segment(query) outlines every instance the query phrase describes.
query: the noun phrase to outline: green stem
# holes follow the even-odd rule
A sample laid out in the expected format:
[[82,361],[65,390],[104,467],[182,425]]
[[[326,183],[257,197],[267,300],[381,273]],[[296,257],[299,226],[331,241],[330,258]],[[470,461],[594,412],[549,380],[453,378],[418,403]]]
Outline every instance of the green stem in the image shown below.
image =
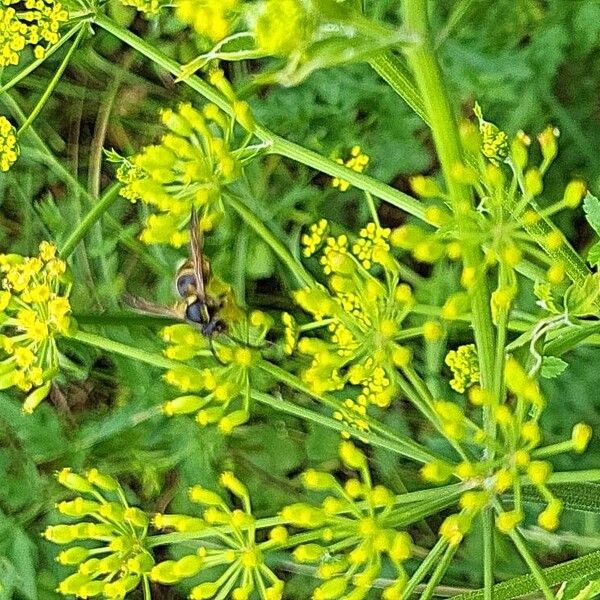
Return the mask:
[[[181,362],[169,359],[159,354],[147,351],[112,340],[99,335],[79,330],[69,338],[74,340],[110,353],[121,355],[136,361],[151,365],[160,369],[179,369],[185,364]],[[186,366],[189,370],[194,368]]]
[[483,563],[484,585],[484,600],[493,600],[494,572],[494,517],[492,509],[489,507],[482,511],[481,516],[482,520],[483,540]]
[[593,469],[589,470],[569,471],[558,472],[551,474],[548,480],[547,484],[576,483],[587,483],[600,481],[600,469]]
[[403,598],[410,598],[414,592],[417,586],[425,577],[447,547],[447,541],[440,537],[427,556],[419,565],[411,577],[403,591]]
[[[429,28],[427,8],[427,0],[403,0],[403,12],[405,25],[420,38],[420,43],[406,49],[406,53],[421,95],[430,124],[434,141],[454,212],[457,216],[460,236],[465,213],[470,211],[468,204],[471,198],[471,193],[468,187],[456,180],[452,175],[454,164],[462,162],[462,155],[455,116],[452,110],[432,44]],[[470,291],[474,333],[479,356],[482,388],[491,389],[494,357],[494,339],[487,281],[480,275]],[[480,248],[465,244],[463,251],[465,267],[478,268],[482,262]]]
[[458,549],[458,545],[453,546],[448,546],[442,558],[438,563],[421,596],[421,600],[429,600],[433,597],[436,587],[447,570],[451,562],[454,555]]
[[395,438],[389,439],[369,431],[355,432],[341,421],[337,420],[294,403],[259,392],[252,391],[252,397],[255,401],[269,406],[275,410],[289,414],[305,420],[308,420],[339,432],[350,432],[355,436],[372,444],[421,463],[434,461],[435,457],[422,447],[408,439]]
[[[271,153],[279,154],[334,177],[338,177],[347,181],[358,189],[366,191],[412,215],[425,221],[425,208],[421,203],[410,196],[374,179],[350,169],[301,146],[283,139],[267,129],[257,125],[253,132],[257,137],[267,144]],[[99,14],[94,18],[95,23],[154,62],[178,78],[183,75],[183,66],[169,58],[151,45],[131,32],[121,27],[104,15]],[[229,115],[233,116],[232,105],[217,90],[195,75],[181,81],[186,85],[203,96]]]
[[119,192],[122,186],[119,182],[108,188],[100,198],[95,203],[92,208],[74,230],[66,241],[59,254],[62,259],[67,259],[90,229],[94,224],[119,196]]
[[[318,394],[313,391],[297,377],[274,364],[266,361],[260,361],[259,367],[280,382],[311,397],[334,411],[340,410],[340,403],[334,398],[327,396]],[[407,437],[401,437],[396,433],[388,430],[385,426],[371,418],[365,416],[364,418],[370,429],[382,435],[396,443],[398,447],[402,447],[404,452],[410,452],[411,457],[419,462],[428,462],[440,459],[437,457],[418,444]],[[343,426],[340,421],[340,431],[345,431],[349,428]],[[361,438],[363,434],[362,430],[359,435]]]
[[400,58],[389,52],[369,60],[369,64],[427,125],[430,124],[423,101],[406,67],[400,59]]
[[509,532],[508,535],[531,572],[546,600],[555,600],[555,596],[550,588],[550,587],[543,571],[539,566],[529,551],[520,533],[516,529]]
[[21,126],[17,133],[17,137],[21,136],[35,120],[44,107],[60,80],[69,63],[72,56],[78,46],[84,35],[86,30],[84,27],[81,27],[74,42],[69,49],[63,60],[42,96],[26,120]]
[[255,232],[267,243],[282,262],[296,278],[301,285],[309,287],[313,287],[317,284],[314,279],[294,257],[291,253],[281,242],[253,212],[240,200],[229,194],[225,196],[225,200]]

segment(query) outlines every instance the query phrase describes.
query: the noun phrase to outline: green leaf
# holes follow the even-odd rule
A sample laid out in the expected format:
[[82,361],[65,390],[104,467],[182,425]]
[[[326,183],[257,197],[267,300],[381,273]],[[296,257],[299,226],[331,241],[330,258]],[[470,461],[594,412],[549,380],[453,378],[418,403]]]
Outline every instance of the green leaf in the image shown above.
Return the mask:
[[591,582],[588,576],[569,583],[559,592],[558,596],[559,600],[590,600],[600,594],[600,579],[596,579]]
[[589,250],[587,256],[587,260],[590,265],[595,266],[600,265],[600,242],[596,242]]
[[588,222],[598,235],[600,236],[600,201],[588,191],[583,201],[583,206],[586,218]]
[[549,379],[557,377],[563,373],[568,366],[567,362],[556,356],[544,356],[541,369],[541,373],[542,377]]
[[[553,585],[577,580],[586,575],[596,574],[600,569],[600,551],[596,551],[585,556],[550,567],[542,570],[549,585]],[[494,600],[508,600],[538,591],[539,587],[533,575],[523,575],[498,584],[493,587],[493,594]],[[484,598],[484,589],[453,596],[454,600],[479,600]]]

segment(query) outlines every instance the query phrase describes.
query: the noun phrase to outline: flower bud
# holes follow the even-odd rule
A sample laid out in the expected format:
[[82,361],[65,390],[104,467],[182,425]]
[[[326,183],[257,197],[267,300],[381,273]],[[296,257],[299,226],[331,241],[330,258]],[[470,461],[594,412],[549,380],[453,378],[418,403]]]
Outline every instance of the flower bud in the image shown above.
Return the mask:
[[499,531],[503,533],[507,534],[512,531],[520,524],[523,519],[523,515],[521,511],[516,510],[500,513],[496,518],[496,525]]
[[578,207],[586,194],[587,188],[586,184],[580,180],[573,180],[566,187],[563,198],[563,201],[568,208],[574,209]]
[[89,481],[77,474],[72,472],[70,468],[64,468],[56,474],[58,482],[65,487],[73,491],[81,493],[92,493],[93,488]]
[[339,455],[341,460],[348,468],[355,469],[364,469],[367,465],[367,460],[365,454],[360,450],[350,441],[343,441],[339,447]]
[[327,549],[322,546],[314,543],[303,544],[295,548],[293,555],[298,562],[305,563],[318,562],[325,554]]
[[573,448],[576,453],[583,453],[587,448],[591,439],[592,435],[592,428],[588,425],[584,423],[578,423],[573,427],[571,439],[573,444]]

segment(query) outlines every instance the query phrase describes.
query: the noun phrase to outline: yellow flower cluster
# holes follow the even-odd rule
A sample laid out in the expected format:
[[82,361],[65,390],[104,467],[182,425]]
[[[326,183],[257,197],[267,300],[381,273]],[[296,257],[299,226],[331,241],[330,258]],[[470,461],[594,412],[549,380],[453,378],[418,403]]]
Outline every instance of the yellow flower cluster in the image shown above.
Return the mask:
[[[121,599],[134,590],[148,575],[154,564],[154,559],[144,545],[149,522],[147,515],[140,509],[129,505],[123,490],[115,479],[92,469],[83,477],[65,468],[57,474],[58,481],[68,489],[79,494],[75,499],[58,503],[57,509],[63,515],[79,522],[49,526],[44,533],[44,538],[61,546],[83,541],[83,545],[74,545],[58,554],[57,560],[60,564],[78,569],[59,584],[57,591],[64,595],[85,598],[103,595],[107,599]],[[89,542],[102,544],[93,546]]]
[[192,207],[197,210],[200,229],[210,230],[223,213],[222,199],[223,187],[235,181],[241,175],[241,163],[229,146],[232,122],[216,105],[208,104],[200,111],[188,104],[180,104],[177,111],[167,109],[161,112],[161,121],[170,132],[163,136],[160,144],[146,147],[138,154],[132,157],[117,174],[124,186],[120,194],[133,201],[139,200],[153,207],[157,211],[149,216],[140,237],[146,244],[165,243],[177,247],[185,245],[189,239],[188,223]]
[[308,232],[302,235],[301,241],[303,248],[303,255],[308,258],[315,254],[323,242],[328,229],[328,221],[325,219],[321,219],[320,221],[311,225]]
[[14,127],[6,117],[0,115],[0,171],[7,172],[16,161],[20,153],[17,137],[17,133]]
[[[265,562],[263,552],[269,548],[270,542],[257,543],[256,538],[255,520],[247,488],[229,470],[220,475],[219,484],[240,502],[242,508],[231,509],[221,494],[197,485],[191,488],[189,494],[191,501],[204,507],[201,519],[180,515],[156,515],[152,523],[158,528],[174,528],[180,531],[198,531],[204,528],[214,531],[213,536],[207,535],[207,544],[200,546],[196,553],[174,560],[169,560],[156,564],[150,572],[150,579],[160,584],[174,584],[203,572],[210,572],[210,579],[193,587],[190,594],[191,600],[201,600],[212,598],[220,592],[220,597],[227,597],[236,600],[248,600],[258,588],[261,592],[261,597],[267,600],[278,600],[282,597],[283,583]],[[215,570],[220,571],[220,575],[215,576]]]
[[130,6],[143,13],[146,15],[152,16],[157,14],[162,6],[162,0],[121,0],[122,4],[126,6]]
[[[424,479],[435,484],[443,483],[453,476],[465,482],[470,489],[460,497],[460,512],[449,516],[442,525],[440,534],[451,546],[460,543],[470,528],[472,522],[485,506],[494,506],[502,494],[512,490],[515,505],[512,510],[498,509],[496,523],[499,530],[507,534],[523,520],[522,487],[526,481],[535,487],[547,506],[538,516],[538,524],[549,531],[558,528],[563,503],[552,494],[547,484],[552,472],[552,464],[542,459],[567,450],[583,452],[591,439],[591,428],[583,423],[576,425],[570,441],[540,448],[542,437],[539,421],[545,404],[538,384],[513,357],[508,357],[505,369],[505,386],[515,402],[496,404],[491,394],[474,384],[469,391],[469,399],[474,406],[487,406],[493,413],[497,426],[494,439],[487,439],[484,431],[467,417],[463,408],[453,402],[437,401],[434,408],[444,424],[444,430],[451,439],[468,442],[481,448],[481,457],[478,463],[467,459],[455,465],[438,461],[425,464],[420,472]],[[493,447],[495,452],[493,463],[486,457],[488,447]]]
[[310,24],[305,3],[300,0],[265,0],[258,5],[258,15],[253,24],[253,32],[256,40],[256,44],[259,49],[267,54],[275,56],[288,56],[301,47],[307,36],[310,29]]
[[453,374],[453,378],[450,382],[450,386],[457,392],[462,393],[469,387],[479,382],[480,376],[477,352],[474,344],[460,346],[457,350],[449,351],[444,361],[450,368]]
[[[400,281],[397,261],[390,255],[388,240],[390,231],[372,223],[361,230],[359,238],[352,244],[345,235],[326,238],[320,261],[324,272],[328,277],[328,289],[317,287],[300,289],[295,295],[296,302],[314,318],[314,322],[302,326],[302,330],[320,333],[320,337],[300,335],[300,330],[291,317],[286,317],[285,348],[291,352],[296,346],[299,353],[310,357],[312,364],[302,372],[302,378],[316,394],[343,389],[346,385],[359,386],[360,392],[356,399],[347,399],[342,410],[335,414],[337,419],[355,421],[354,425],[364,430],[364,416],[370,403],[384,408],[390,404],[395,391],[396,369],[407,367],[411,360],[410,350],[398,342],[403,339],[402,323],[409,314],[414,303],[410,287]],[[383,281],[368,270],[375,265],[383,272]]]
[[213,42],[219,42],[232,33],[236,21],[242,8],[243,0],[176,0],[176,16],[182,21],[190,25],[199,33]]
[[481,136],[481,151],[491,162],[496,163],[504,161],[508,157],[509,151],[509,146],[508,137],[506,133],[502,131],[495,125],[483,119],[481,107],[476,103],[474,108],[474,112],[479,121],[479,128]]
[[[351,148],[350,155],[348,159],[337,158],[336,162],[343,165],[352,170],[362,174],[369,162],[369,156],[363,153],[359,145],[357,145]],[[350,187],[350,183],[340,178],[336,177],[332,179],[332,186],[343,192],[347,191]]]
[[67,21],[69,16],[67,11],[60,3],[53,0],[3,0],[0,10],[0,66],[18,65],[21,53],[28,45],[33,46],[33,53],[36,59],[43,58],[48,48],[57,43],[60,37],[59,30],[61,24]]
[[319,506],[305,503],[292,504],[281,511],[281,517],[294,528],[321,531],[321,536],[315,542],[299,544],[292,553],[297,562],[317,565],[317,576],[324,581],[313,592],[312,599],[317,600],[330,600],[343,597],[354,600],[360,600],[369,596],[374,580],[381,575],[385,560],[390,562],[395,571],[395,581],[383,591],[382,598],[391,600],[402,597],[402,592],[408,578],[402,564],[412,556],[412,541],[409,534],[396,528],[398,516],[394,511],[395,496],[390,490],[380,485],[372,486],[366,455],[348,440],[340,444],[339,455],[344,467],[359,472],[360,478],[349,479],[342,486],[331,473],[308,470],[302,476],[303,484],[308,490],[319,493],[328,494]]
[[[250,394],[254,383],[253,371],[261,358],[260,349],[272,324],[270,318],[262,312],[254,311],[248,317],[228,320],[229,332],[210,342],[195,328],[186,324],[177,324],[163,329],[163,338],[169,345],[164,352],[169,358],[182,361],[181,367],[167,371],[164,377],[168,383],[178,388],[185,394],[169,401],[163,407],[163,412],[168,416],[194,414],[198,425],[216,424],[222,433],[229,434],[237,427],[247,422],[250,416],[251,402]],[[198,368],[191,366],[189,360],[198,358]]]
[[56,256],[56,246],[47,242],[42,242],[39,247],[39,256],[29,258],[14,254],[0,255],[1,290],[0,295],[0,310],[3,316],[0,344],[4,357],[0,365],[0,389],[15,386],[24,391],[33,390],[24,401],[23,412],[30,413],[49,393],[52,380],[59,371],[59,353],[56,341],[60,336],[67,335],[74,324],[70,315],[69,286],[65,263]]

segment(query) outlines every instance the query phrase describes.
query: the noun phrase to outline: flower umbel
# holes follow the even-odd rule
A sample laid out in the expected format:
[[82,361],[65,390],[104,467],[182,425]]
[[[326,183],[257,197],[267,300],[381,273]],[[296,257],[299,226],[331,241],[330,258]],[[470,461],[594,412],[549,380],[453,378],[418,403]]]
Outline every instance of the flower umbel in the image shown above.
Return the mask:
[[0,171],[7,172],[16,161],[20,153],[17,137],[17,131],[7,118],[3,116],[0,116]]
[[[369,156],[362,152],[360,146],[356,145],[350,149],[350,155],[347,159],[337,158],[335,161],[359,173],[365,172],[364,171],[369,162]],[[347,191],[350,187],[350,183],[340,178],[332,178],[332,186],[343,192]]]
[[164,414],[170,415],[194,414],[199,425],[204,426],[216,423],[222,433],[229,434],[237,427],[248,421],[251,408],[251,392],[255,383],[254,376],[256,365],[262,359],[260,349],[271,326],[271,318],[259,311],[255,311],[248,316],[236,315],[236,320],[228,319],[229,332],[210,342],[196,328],[186,324],[173,325],[163,329],[163,338],[169,345],[164,353],[170,358],[182,361],[180,368],[168,371],[164,377],[167,382],[181,390],[184,395],[167,402],[163,407]]
[[70,314],[71,310],[69,299],[70,285],[65,263],[56,256],[56,246],[47,242],[41,242],[38,256],[33,258],[14,254],[0,255],[0,269],[1,277],[0,306],[3,316],[0,344],[4,357],[0,367],[0,388],[6,388],[14,386],[24,391],[32,390],[25,400],[23,407],[24,412],[30,413],[49,393],[52,380],[59,371],[59,351],[57,347],[57,339],[67,334],[75,324]]
[[342,486],[333,475],[311,469],[302,475],[303,485],[309,490],[328,494],[319,506],[301,503],[288,506],[281,511],[281,516],[295,528],[320,531],[322,535],[314,542],[298,545],[293,552],[295,561],[317,565],[317,576],[325,581],[315,589],[312,596],[314,600],[321,600],[344,597],[359,600],[368,596],[375,579],[379,577],[386,561],[390,563],[395,572],[395,582],[384,591],[384,598],[399,598],[408,578],[402,564],[412,556],[412,541],[409,534],[397,529],[399,514],[394,509],[395,496],[390,490],[380,485],[372,486],[366,455],[348,440],[340,444],[339,453],[343,466],[358,472],[361,477],[348,479]]
[[118,170],[118,177],[125,184],[120,194],[133,201],[139,200],[151,206],[157,211],[149,216],[140,237],[147,244],[162,243],[180,247],[189,241],[189,233],[187,227],[192,207],[197,210],[201,230],[210,230],[223,214],[222,195],[225,187],[237,179],[241,173],[240,151],[234,151],[230,148],[232,120],[215,105],[209,104],[199,111],[189,104],[180,104],[176,112],[167,108],[161,114],[161,120],[169,131],[157,145],[148,146],[126,162],[125,167]]
[[60,38],[59,29],[62,23],[66,22],[69,16],[67,11],[62,4],[53,0],[26,0],[18,1],[5,0],[0,8],[0,66],[15,65],[19,63],[21,52],[29,45],[33,47],[33,53],[36,59],[40,59],[44,57],[48,48],[57,43]]
[[[149,522],[148,518],[142,510],[130,506],[123,490],[116,480],[93,469],[83,477],[68,469],[64,469],[57,474],[58,481],[68,489],[79,494],[75,499],[58,503],[57,508],[61,514],[79,522],[49,526],[44,533],[44,537],[53,543],[65,545],[83,541],[85,545],[76,545],[62,551],[57,558],[58,563],[78,569],[59,584],[57,591],[64,595],[85,598],[102,595],[108,599],[122,599],[137,587],[142,580],[146,579],[154,563],[154,559],[144,544]],[[97,542],[93,547],[89,542]]]
[[[194,587],[189,595],[192,600],[201,600],[211,598],[221,592],[220,597],[230,597],[236,600],[248,600],[257,586],[262,592],[261,597],[271,600],[277,600],[282,597],[283,583],[264,562],[264,554],[270,543],[257,544],[254,518],[249,494],[245,486],[229,470],[220,475],[219,485],[240,503],[242,508],[231,508],[223,495],[198,485],[190,489],[189,496],[192,501],[204,507],[201,519],[182,515],[156,515],[153,522],[157,528],[174,528],[180,531],[204,531],[202,539],[207,541],[195,553],[176,560],[169,560],[156,564],[150,572],[150,579],[158,583],[173,584],[206,571],[211,573],[212,578]],[[214,569],[220,570],[220,575],[214,576]]]

